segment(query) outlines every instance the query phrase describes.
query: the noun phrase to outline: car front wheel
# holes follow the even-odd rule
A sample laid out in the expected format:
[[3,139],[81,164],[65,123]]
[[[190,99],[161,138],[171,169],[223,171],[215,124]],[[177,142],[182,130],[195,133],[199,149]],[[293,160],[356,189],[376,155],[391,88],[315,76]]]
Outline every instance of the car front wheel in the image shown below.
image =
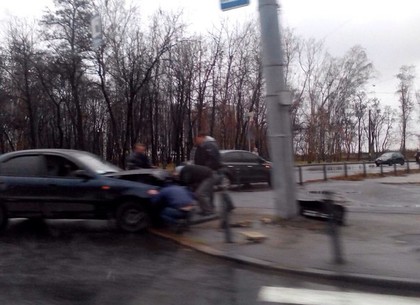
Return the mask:
[[117,224],[120,229],[127,232],[138,232],[144,230],[148,227],[150,222],[150,218],[144,207],[139,203],[131,201],[123,203],[117,208],[116,217]]

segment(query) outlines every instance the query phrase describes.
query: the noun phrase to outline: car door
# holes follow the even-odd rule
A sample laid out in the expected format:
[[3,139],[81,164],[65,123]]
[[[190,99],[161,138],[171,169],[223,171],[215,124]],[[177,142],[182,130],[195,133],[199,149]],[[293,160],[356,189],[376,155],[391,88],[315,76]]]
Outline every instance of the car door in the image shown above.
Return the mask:
[[57,218],[62,217],[67,218],[78,217],[82,218],[91,217],[97,212],[95,207],[97,203],[104,199],[102,185],[95,175],[89,177],[76,175],[77,171],[83,170],[74,162],[63,156],[46,154],[44,157],[47,168],[47,174],[49,190],[42,207],[45,217],[53,217]]
[[399,164],[403,163],[404,159],[403,155],[399,153],[393,153],[392,156],[392,163],[395,164]]
[[227,168],[228,168],[229,172],[231,175],[231,182],[234,184],[240,184],[245,183],[247,182],[243,180],[243,178],[246,172],[246,164],[243,162],[240,151],[229,151],[231,152],[226,152],[221,155],[222,159],[222,161]]
[[2,200],[11,216],[16,217],[26,217],[41,216],[41,205],[46,191],[45,186],[45,179],[41,177],[43,168],[42,163],[42,158],[37,154],[29,154],[27,155],[20,155],[4,160],[0,163],[0,197]]
[[253,153],[243,151],[245,152],[241,152],[241,158],[244,164],[245,169],[244,172],[244,180],[250,183],[267,182],[269,177],[269,173],[264,161],[260,157]]

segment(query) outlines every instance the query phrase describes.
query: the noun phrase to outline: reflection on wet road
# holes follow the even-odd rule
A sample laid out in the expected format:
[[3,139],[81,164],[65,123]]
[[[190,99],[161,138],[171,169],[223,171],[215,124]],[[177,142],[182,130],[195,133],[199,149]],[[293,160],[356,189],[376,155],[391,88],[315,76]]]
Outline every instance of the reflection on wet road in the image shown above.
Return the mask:
[[148,234],[129,234],[117,232],[112,224],[104,221],[47,221],[13,221],[8,229],[0,235],[0,303],[10,305],[19,304],[96,304],[100,305],[113,304],[152,304],[156,305],[165,304],[201,305],[212,304],[267,304],[257,298],[263,286],[279,286],[320,290],[339,291],[352,289],[347,283],[343,289],[343,284],[331,283],[295,276],[273,273],[204,255]]

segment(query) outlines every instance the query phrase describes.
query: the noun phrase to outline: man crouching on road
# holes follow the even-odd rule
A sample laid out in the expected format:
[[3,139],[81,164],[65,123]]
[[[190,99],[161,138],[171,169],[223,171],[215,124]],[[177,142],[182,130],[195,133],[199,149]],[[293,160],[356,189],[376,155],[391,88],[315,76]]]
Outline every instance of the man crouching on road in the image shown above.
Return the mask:
[[159,190],[159,192],[151,198],[151,201],[154,206],[159,208],[160,212],[159,215],[162,220],[167,224],[174,227],[177,233],[180,233],[185,230],[188,230],[189,226],[189,221],[196,204],[195,203],[192,192],[187,189],[186,187],[174,184],[167,184]]

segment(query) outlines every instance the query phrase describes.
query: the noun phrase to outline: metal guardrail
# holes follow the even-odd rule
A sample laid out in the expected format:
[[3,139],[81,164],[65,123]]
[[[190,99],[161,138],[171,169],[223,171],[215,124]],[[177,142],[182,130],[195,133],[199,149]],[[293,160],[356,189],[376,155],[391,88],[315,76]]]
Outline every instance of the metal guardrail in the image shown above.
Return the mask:
[[365,178],[369,174],[378,174],[383,175],[391,173],[397,176],[399,172],[404,172],[409,173],[411,169],[420,169],[420,164],[414,161],[405,160],[404,165],[394,164],[391,166],[383,164],[378,166],[373,162],[352,162],[330,163],[325,163],[302,165],[295,166],[297,173],[297,182],[302,186],[305,182],[322,180],[326,181],[331,178],[336,177],[345,177],[362,174]]

